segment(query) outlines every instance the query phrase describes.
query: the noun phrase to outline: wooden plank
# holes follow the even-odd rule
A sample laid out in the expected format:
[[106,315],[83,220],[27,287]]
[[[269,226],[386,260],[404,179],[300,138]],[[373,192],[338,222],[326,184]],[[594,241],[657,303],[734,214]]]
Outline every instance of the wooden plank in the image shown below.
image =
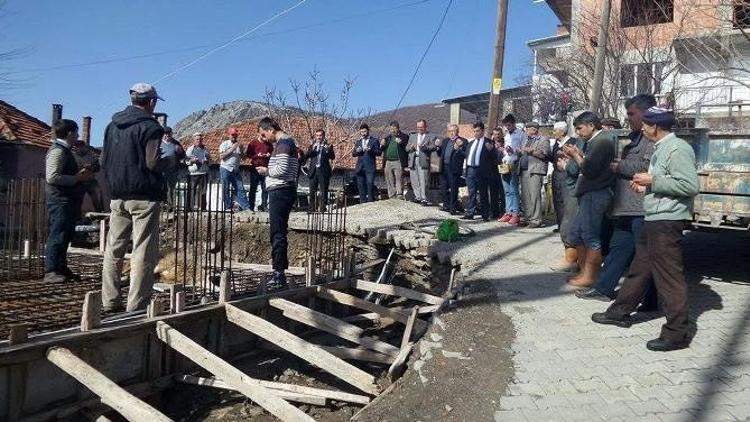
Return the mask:
[[220,278],[219,291],[219,303],[222,304],[227,302],[231,300],[231,291],[230,274],[228,270],[226,270],[221,272]]
[[91,291],[86,293],[84,298],[83,309],[81,320],[80,329],[83,332],[92,330],[100,326],[101,320],[102,295],[101,291]]
[[[365,300],[352,295],[321,286],[317,290],[316,296],[329,300],[360,309],[376,313],[402,323],[406,324],[409,318],[409,314],[405,312],[385,307]],[[421,329],[426,328],[427,324],[423,321],[417,319],[415,322]]]
[[186,292],[184,291],[179,291],[175,293],[175,304],[174,313],[179,313],[184,312],[186,304]]
[[248,377],[243,373],[231,365],[210,352],[163,321],[159,321],[156,325],[156,331],[159,338],[176,351],[221,379],[234,388],[283,421],[315,421],[311,417],[279,397],[267,388],[256,384],[247,382]]
[[363,329],[328,315],[310,309],[284,299],[276,298],[269,300],[269,304],[274,307],[283,311],[285,316],[310,326],[330,333],[363,346],[369,349],[394,356],[398,353],[399,349],[392,345],[365,335]]
[[389,368],[388,373],[391,381],[395,381],[399,377],[402,375],[405,370],[406,363],[409,356],[413,348],[414,344],[409,342],[402,348],[392,364]]
[[434,305],[442,305],[443,299],[439,297],[399,286],[375,283],[362,280],[356,280],[354,287],[360,290],[396,296],[400,296],[405,298],[419,301]]
[[378,363],[391,364],[394,359],[393,357],[369,350],[361,348],[351,348],[331,346],[318,346],[322,349],[339,358],[349,360],[354,360]]
[[103,253],[105,251],[107,238],[107,232],[106,227],[107,221],[106,219],[102,219],[101,221],[100,219],[99,241],[99,251]]
[[[231,266],[234,269],[242,269],[253,270],[258,272],[269,273],[273,271],[273,267],[271,265],[263,264],[249,263],[232,261]],[[305,276],[305,268],[303,267],[291,266],[284,271],[287,276]]]
[[8,326],[9,332],[8,341],[10,345],[15,345],[26,342],[28,339],[28,329],[31,324],[25,323],[16,323]]
[[373,376],[361,370],[318,347],[298,337],[255,315],[245,312],[231,305],[226,305],[226,314],[229,321],[250,332],[315,365],[348,383],[370,394],[377,395],[379,391]]
[[415,323],[418,319],[418,306],[413,307],[410,315],[406,324],[405,330],[402,337],[401,350],[409,343],[411,342],[412,335],[414,330]]
[[386,260],[382,258],[379,258],[368,262],[364,264],[360,267],[355,268],[350,274],[351,275],[357,275],[362,273],[367,270],[375,267],[385,262]]
[[[320,397],[333,400],[361,404],[366,404],[370,402],[370,398],[368,396],[352,394],[334,390],[329,390],[311,387],[301,386],[270,381],[260,380],[248,377],[245,378],[246,382],[256,384],[272,390],[306,395]],[[179,375],[175,377],[181,381],[186,377],[192,377],[189,375]]]
[[52,347],[47,352],[47,359],[77,380],[101,398],[102,403],[108,405],[130,421],[171,421],[171,419],[162,414],[151,406],[136,397],[122,388],[67,349],[59,347]]
[[[328,400],[324,397],[278,390],[274,390],[274,393],[285,400],[308,404],[320,406],[325,406]],[[198,377],[190,375],[183,375],[178,378],[179,381],[190,384],[205,386],[228,390],[237,391],[237,390],[226,383],[220,380],[213,378]]]

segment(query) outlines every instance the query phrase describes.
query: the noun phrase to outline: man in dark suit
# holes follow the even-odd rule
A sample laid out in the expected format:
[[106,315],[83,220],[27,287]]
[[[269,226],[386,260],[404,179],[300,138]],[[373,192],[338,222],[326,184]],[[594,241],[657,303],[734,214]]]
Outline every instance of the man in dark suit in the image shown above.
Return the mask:
[[466,148],[466,180],[469,192],[469,197],[466,212],[462,219],[467,220],[472,220],[476,211],[477,194],[479,196],[482,216],[484,221],[489,221],[490,215],[489,190],[490,184],[496,182],[497,162],[497,156],[494,143],[485,137],[485,130],[483,122],[477,122],[473,125],[474,137],[469,142]]
[[463,164],[465,157],[466,140],[458,136],[459,129],[457,125],[452,124],[448,126],[447,133],[448,137],[442,140],[436,140],[435,142],[439,159],[440,169],[440,189],[443,202],[441,210],[454,215],[458,214],[457,208],[458,198],[459,179],[463,171]]
[[376,157],[381,155],[381,151],[380,144],[377,138],[371,137],[369,133],[369,125],[362,123],[359,130],[360,137],[356,142],[352,153],[353,157],[358,157],[354,172],[357,180],[358,189],[361,203],[375,201],[375,189],[374,182],[376,167]]
[[[335,154],[332,146],[325,137],[325,132],[322,128],[315,131],[315,138],[311,145],[303,156],[303,166],[308,166],[309,188],[309,195],[310,209],[314,210],[325,211],[328,201],[328,195],[330,180],[332,172],[331,161],[335,159]],[[317,194],[320,190],[320,199],[317,199]]]

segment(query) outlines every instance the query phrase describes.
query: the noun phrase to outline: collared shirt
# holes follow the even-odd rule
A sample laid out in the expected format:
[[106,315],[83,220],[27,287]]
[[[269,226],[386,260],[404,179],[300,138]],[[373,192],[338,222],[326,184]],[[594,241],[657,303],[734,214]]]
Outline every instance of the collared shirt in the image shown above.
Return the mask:
[[505,147],[510,146],[513,152],[510,154],[506,154],[504,158],[504,162],[513,162],[518,160],[518,152],[522,147],[525,142],[525,133],[517,128],[513,133],[509,133],[505,134]]
[[66,149],[70,149],[70,147],[67,141],[63,139],[57,138],[56,140],[55,138],[55,143],[66,148]]
[[[240,148],[236,148],[230,155],[225,158],[222,158],[220,166],[229,171],[232,172],[239,167],[242,154],[242,150]],[[219,147],[219,153],[224,154],[236,145],[237,145],[239,141],[235,142],[233,140],[229,139],[222,142]]]
[[484,138],[470,140],[469,147],[469,152],[467,158],[467,167],[479,167],[480,165],[481,154],[482,154],[484,148],[485,138]]

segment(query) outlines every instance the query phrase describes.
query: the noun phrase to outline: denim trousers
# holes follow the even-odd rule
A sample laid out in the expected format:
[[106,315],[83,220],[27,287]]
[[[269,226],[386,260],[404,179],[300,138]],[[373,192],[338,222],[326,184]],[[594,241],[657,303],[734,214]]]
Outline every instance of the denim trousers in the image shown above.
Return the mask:
[[261,201],[260,210],[266,210],[268,202],[268,195],[265,182],[266,176],[260,175],[255,167],[250,167],[250,182],[249,199],[250,209],[254,210],[255,209],[257,194],[258,187],[260,186],[261,190]]
[[594,250],[601,250],[602,244],[601,236],[603,220],[611,202],[613,194],[611,188],[607,188],[584,193],[578,199],[578,211],[571,227],[569,240],[573,246],[577,246],[584,245],[586,248]]
[[288,268],[288,240],[287,236],[289,216],[296,201],[296,186],[269,190],[269,218],[272,261],[272,266],[275,271],[283,271]]
[[75,230],[75,224],[78,217],[78,209],[80,206],[80,200],[73,200],[66,203],[47,203],[48,219],[48,237],[45,252],[45,273],[53,272],[62,273],[67,267],[67,251]]
[[227,170],[223,167],[220,167],[220,177],[222,184],[222,192],[224,207],[225,210],[230,210],[232,207],[232,187],[236,195],[238,204],[242,210],[249,209],[250,205],[248,201],[248,197],[246,192],[244,186],[239,168],[232,171]]
[[642,216],[621,216],[616,219],[614,230],[610,242],[610,252],[606,257],[594,287],[599,293],[613,298],[615,295],[615,291],[620,279],[627,271],[634,257],[636,243],[642,227],[644,219]]
[[505,197],[505,212],[511,214],[517,214],[520,212],[519,197],[519,175],[512,172],[507,174],[503,174],[501,178]]

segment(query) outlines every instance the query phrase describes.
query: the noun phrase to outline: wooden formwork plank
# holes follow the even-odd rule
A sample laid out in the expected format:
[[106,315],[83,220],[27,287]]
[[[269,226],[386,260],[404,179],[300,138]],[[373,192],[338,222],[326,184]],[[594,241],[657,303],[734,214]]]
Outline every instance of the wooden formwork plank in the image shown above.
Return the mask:
[[339,358],[349,360],[354,360],[378,363],[392,364],[394,358],[390,356],[362,348],[352,348],[332,346],[318,346],[322,349]]
[[246,330],[317,366],[348,383],[368,393],[375,395],[379,392],[373,376],[346,362],[326,351],[280,328],[264,319],[239,309],[227,303],[225,307],[228,320]]
[[67,349],[60,347],[52,347],[47,352],[47,359],[77,380],[101,398],[102,403],[108,405],[130,421],[172,421],[172,420],[122,388]]
[[354,287],[360,290],[390,295],[393,296],[400,296],[405,298],[419,301],[434,305],[439,305],[443,303],[443,299],[439,297],[399,286],[370,282],[363,280],[356,280]]
[[403,334],[401,345],[401,350],[403,350],[410,341],[414,330],[415,322],[418,321],[418,313],[419,307],[415,305],[412,309],[407,321],[404,333]]
[[91,291],[86,293],[84,298],[82,315],[81,319],[80,330],[84,332],[91,330],[100,326],[101,322],[102,292],[100,291]]
[[278,396],[267,388],[247,381],[248,377],[239,370],[201,346],[172,327],[162,321],[158,321],[156,325],[157,336],[165,343],[184,356],[213,374],[252,400],[275,416],[284,421],[315,421],[311,417]]
[[[324,299],[334,301],[349,306],[368,311],[373,312],[396,321],[406,324],[410,315],[406,312],[385,307],[368,301],[346,293],[320,286],[317,290],[316,295]],[[425,328],[427,324],[423,321],[417,319],[415,323],[420,330]]]
[[[246,382],[256,384],[272,390],[326,398],[327,399],[360,404],[367,404],[371,401],[369,396],[359,395],[333,390],[329,390],[311,387],[288,384],[271,381],[260,380],[247,377]],[[176,377],[180,382],[193,376],[187,375],[180,375]]]
[[410,342],[402,348],[389,368],[388,374],[392,382],[394,381],[404,373],[408,357],[413,349],[414,344]]
[[372,350],[394,356],[398,353],[399,349],[396,347],[387,343],[365,335],[363,329],[334,317],[313,310],[284,299],[275,298],[269,300],[269,304],[273,307],[282,310],[285,316],[307,325],[324,331],[355,343]]
[[[275,393],[283,399],[296,402],[321,406],[325,406],[328,400],[324,397],[300,393],[296,393],[280,390],[276,390]],[[217,388],[235,391],[238,391],[228,384],[220,380],[213,378],[200,377],[189,375],[183,375],[178,378],[179,381],[190,384]]]

